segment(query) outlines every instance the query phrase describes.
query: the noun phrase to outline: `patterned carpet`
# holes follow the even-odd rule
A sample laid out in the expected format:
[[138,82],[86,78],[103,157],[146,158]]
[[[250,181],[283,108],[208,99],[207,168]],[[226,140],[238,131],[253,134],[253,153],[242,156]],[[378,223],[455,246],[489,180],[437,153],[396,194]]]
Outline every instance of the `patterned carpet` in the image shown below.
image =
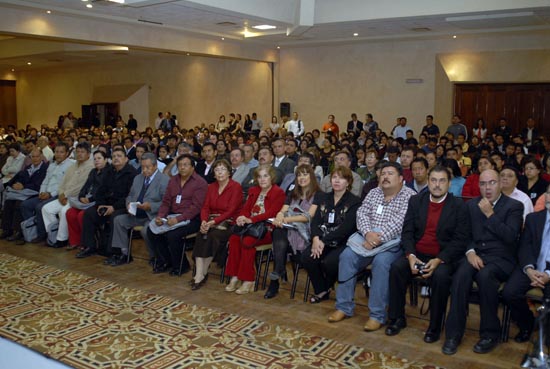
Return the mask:
[[114,283],[62,270],[46,265],[0,253],[0,335],[76,368],[148,368],[152,369],[181,368],[279,368],[283,369],[308,368],[435,368],[340,343],[322,337],[309,335],[290,328],[269,325],[260,321],[184,303],[170,298],[122,287]]

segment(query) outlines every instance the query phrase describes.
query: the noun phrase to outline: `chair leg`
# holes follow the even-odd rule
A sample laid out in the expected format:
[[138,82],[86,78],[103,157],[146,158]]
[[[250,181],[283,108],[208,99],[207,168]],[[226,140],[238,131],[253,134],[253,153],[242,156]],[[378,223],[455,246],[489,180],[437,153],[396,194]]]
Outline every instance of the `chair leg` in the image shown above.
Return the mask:
[[186,241],[184,237],[182,248],[183,246],[182,255],[180,261],[180,263],[178,271],[178,276],[181,276],[183,264],[183,261],[186,256],[185,251],[186,253]]
[[267,255],[266,264],[265,262],[265,267],[263,275],[262,285],[262,289],[265,289],[269,270],[269,265],[272,258],[272,251],[273,250],[269,249]]
[[507,342],[509,337],[509,332],[511,321],[511,315],[510,308],[505,304],[503,304],[503,313],[501,330],[500,339],[501,342]]
[[303,302],[307,302],[309,294],[310,284],[310,280],[309,273],[306,279],[306,283],[305,286]]
[[132,244],[133,234],[133,228],[131,228],[129,232],[128,247],[127,263],[131,262],[130,261],[131,255]]
[[259,259],[257,255],[256,260],[256,273],[255,278],[254,291],[256,292],[258,289],[259,282],[261,270],[262,265],[263,261],[264,250],[261,250],[259,254]]
[[293,270],[294,274],[292,283],[291,290],[290,298],[293,299],[294,299],[297,286],[298,279],[298,275],[300,268],[300,264],[298,263],[294,263],[294,267]]

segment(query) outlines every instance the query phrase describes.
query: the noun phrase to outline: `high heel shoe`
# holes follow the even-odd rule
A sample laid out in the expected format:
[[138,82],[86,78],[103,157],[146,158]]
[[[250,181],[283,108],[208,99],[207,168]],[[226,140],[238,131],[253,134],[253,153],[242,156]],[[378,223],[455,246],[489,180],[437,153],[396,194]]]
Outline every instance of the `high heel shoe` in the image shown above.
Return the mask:
[[246,294],[252,291],[254,287],[254,282],[248,281],[244,281],[239,289],[238,288],[235,292],[240,295]]
[[327,291],[321,294],[315,295],[315,294],[310,297],[310,303],[312,304],[316,304],[329,299],[330,297],[330,290]]
[[225,291],[229,292],[233,292],[237,289],[237,285],[239,281],[237,278],[238,277],[232,277],[229,284],[225,287]]

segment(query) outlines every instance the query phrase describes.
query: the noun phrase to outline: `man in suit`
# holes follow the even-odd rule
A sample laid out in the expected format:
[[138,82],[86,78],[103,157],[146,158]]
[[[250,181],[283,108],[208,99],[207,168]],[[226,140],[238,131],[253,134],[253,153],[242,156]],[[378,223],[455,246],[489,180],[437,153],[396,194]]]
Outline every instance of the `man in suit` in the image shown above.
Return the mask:
[[351,115],[352,120],[348,121],[347,126],[347,132],[354,135],[358,135],[363,129],[363,122],[359,121],[358,122],[357,114],[353,113]]
[[481,196],[467,202],[467,209],[469,214],[471,226],[470,242],[467,247],[466,258],[462,260],[453,278],[451,289],[451,304],[446,323],[446,339],[442,349],[443,354],[452,355],[456,352],[464,333],[468,308],[468,301],[474,279],[479,287],[480,323],[480,339],[475,345],[473,349],[475,353],[487,353],[493,350],[498,343],[500,328],[500,322],[497,314],[499,301],[498,292],[501,283],[507,280],[517,263],[516,257],[517,241],[523,222],[523,204],[502,194],[498,174],[494,169],[488,169],[481,173],[479,179],[479,185]]
[[239,148],[234,148],[230,153],[230,158],[232,171],[231,178],[232,179],[240,184],[244,181],[247,175],[249,170],[248,166],[244,162],[244,154],[243,150]]
[[[112,152],[112,165],[106,169],[104,180],[98,189],[95,197],[96,201],[95,205],[85,210],[83,217],[83,226],[81,239],[83,250],[76,254],[76,258],[85,258],[94,255],[97,251],[97,247],[95,237],[95,232],[101,225],[112,224],[113,219],[118,215],[125,212],[125,200],[129,193],[135,176],[137,171],[128,163],[125,150],[119,147],[115,147]],[[102,232],[102,238],[108,232],[109,228],[105,228]],[[109,250],[100,250],[105,253]],[[100,246],[110,245],[104,243]]]
[[519,343],[528,341],[533,330],[534,316],[528,306],[525,294],[529,289],[538,287],[544,289],[544,296],[549,296],[550,278],[550,253],[550,185],[544,195],[546,209],[527,215],[523,232],[520,239],[519,262],[504,288],[502,296],[506,304],[510,307],[512,318],[518,325],[519,331],[514,340]]
[[[269,146],[264,146],[259,149],[258,154],[258,161],[259,165],[269,164],[273,166],[274,158],[273,152]],[[249,170],[247,176],[241,184],[243,189],[243,192],[246,196],[248,192],[248,189],[254,185],[254,171],[258,168],[254,167]],[[280,169],[276,167],[274,167],[276,174],[275,184],[280,185],[284,177],[284,176]]]
[[212,165],[214,162],[217,154],[216,145],[210,142],[206,142],[203,147],[201,154],[204,160],[200,162],[198,162],[195,169],[196,173],[206,180],[208,184],[213,183],[215,180],[214,171]]
[[535,128],[535,123],[534,119],[532,117],[528,118],[526,123],[527,127],[523,128],[521,134],[522,137],[527,147],[531,146],[534,141],[539,137],[539,133],[536,127]]
[[112,248],[119,248],[122,254],[115,254],[111,257],[105,260],[103,264],[114,266],[122,265],[132,261],[132,257],[128,257],[128,231],[136,226],[142,226],[141,234],[150,252],[150,256],[155,257],[149,242],[147,235],[147,229],[150,221],[156,217],[169,181],[169,177],[158,170],[156,156],[152,153],[144,153],[141,158],[141,173],[135,177],[129,194],[126,199],[126,208],[130,212],[130,203],[136,202],[138,203],[135,215],[130,213],[117,215],[113,221]]
[[[340,166],[351,167],[352,159],[351,154],[347,151],[342,150],[335,153],[334,158],[334,164],[336,167]],[[352,171],[353,179],[353,183],[350,192],[356,196],[361,197],[363,186],[364,185],[362,179],[356,172]],[[327,193],[331,191],[332,189],[330,174],[329,174],[323,178],[320,184],[320,187],[322,191]]]
[[293,172],[297,163],[290,159],[286,155],[286,143],[284,139],[280,138],[272,142],[272,147],[275,158],[273,160],[273,166],[280,170],[283,174],[283,177],[288,174]]
[[130,161],[136,158],[136,149],[134,146],[132,137],[128,136],[125,138],[124,139],[124,146],[128,160]]
[[405,297],[410,279],[416,276],[420,276],[429,282],[431,289],[430,306],[430,323],[424,337],[424,342],[431,343],[439,340],[442,320],[444,318],[454,270],[458,261],[462,259],[469,239],[469,219],[465,204],[462,199],[458,199],[448,192],[450,184],[450,174],[445,167],[437,165],[428,172],[428,190],[410,198],[404,221],[401,237],[401,245],[406,256],[396,260],[391,266],[389,284],[389,323],[386,329],[386,335],[392,336],[398,334],[402,328],[406,328],[405,307]]

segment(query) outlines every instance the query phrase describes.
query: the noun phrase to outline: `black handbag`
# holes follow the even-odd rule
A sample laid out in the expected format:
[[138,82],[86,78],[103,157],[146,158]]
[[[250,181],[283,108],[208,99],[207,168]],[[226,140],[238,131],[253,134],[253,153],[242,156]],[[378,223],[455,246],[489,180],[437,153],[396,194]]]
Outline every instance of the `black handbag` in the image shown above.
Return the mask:
[[253,237],[261,240],[267,232],[267,228],[265,222],[258,222],[256,223],[251,223],[244,226],[240,226],[234,225],[232,229],[233,233],[242,236],[240,237],[247,236]]

